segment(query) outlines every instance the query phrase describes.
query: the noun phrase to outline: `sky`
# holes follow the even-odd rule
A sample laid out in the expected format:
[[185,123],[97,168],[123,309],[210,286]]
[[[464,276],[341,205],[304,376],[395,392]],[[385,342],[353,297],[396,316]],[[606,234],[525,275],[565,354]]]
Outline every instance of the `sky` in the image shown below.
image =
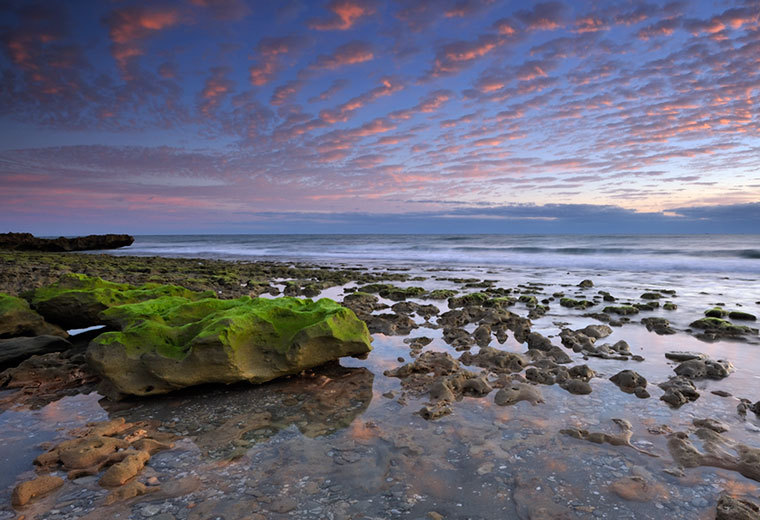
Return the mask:
[[760,233],[760,0],[656,2],[641,1],[355,0],[195,0],[35,2],[0,0],[0,231],[26,231],[43,235],[97,233],[369,233],[373,232],[476,233]]

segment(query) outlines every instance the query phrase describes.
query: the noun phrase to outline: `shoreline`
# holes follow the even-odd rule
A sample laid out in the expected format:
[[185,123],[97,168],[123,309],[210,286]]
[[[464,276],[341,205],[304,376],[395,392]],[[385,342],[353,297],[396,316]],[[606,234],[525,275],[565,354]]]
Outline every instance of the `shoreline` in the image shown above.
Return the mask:
[[[307,520],[329,514],[403,518],[435,512],[447,517],[462,514],[461,503],[471,518],[540,514],[583,519],[594,510],[621,518],[691,518],[708,513],[732,480],[738,480],[747,492],[736,495],[750,499],[759,481],[738,474],[727,458],[721,470],[703,464],[707,459],[680,462],[671,445],[675,438],[700,446],[697,418],[717,421],[731,428],[713,439],[725,448],[757,446],[760,419],[747,409],[739,415],[740,398],[759,399],[748,390],[760,375],[755,334],[703,342],[687,325],[720,300],[728,308],[756,308],[738,279],[716,279],[714,287],[688,287],[689,276],[669,274],[642,281],[633,274],[603,272],[586,281],[572,271],[549,279],[541,268],[520,270],[418,268],[400,270],[306,264],[88,254],[0,253],[0,291],[18,293],[53,282],[63,272],[79,272],[117,282],[179,284],[195,290],[213,290],[223,300],[243,295],[325,297],[342,301],[371,327],[374,349],[367,359],[344,358],[340,363],[261,385],[205,386],[149,398],[100,403],[98,394],[69,391],[32,407],[17,401],[13,414],[0,413],[0,425],[15,433],[36,427],[58,442],[88,421],[123,420],[136,425],[148,420],[157,433],[176,435],[175,447],[153,456],[138,480],[162,490],[106,506],[104,491],[91,480],[71,481],[24,513],[44,520],[65,520],[123,512],[141,520],[152,509],[182,520],[217,514],[229,518],[294,518]],[[692,373],[697,399],[671,407],[665,386],[681,363],[663,357],[670,350],[697,350],[709,359],[734,363],[715,380]],[[619,376],[628,370],[643,375],[650,384],[629,386]],[[18,453],[39,454],[39,446],[16,438]],[[19,478],[28,478],[32,460],[18,461]],[[637,305],[635,315],[601,312],[608,307],[623,309]],[[63,408],[76,419],[63,422],[49,411]],[[73,510],[62,511],[59,502],[74,493]],[[245,482],[244,491],[231,487],[232,482]],[[263,467],[267,477],[251,476]],[[677,310],[662,308],[671,300]]]

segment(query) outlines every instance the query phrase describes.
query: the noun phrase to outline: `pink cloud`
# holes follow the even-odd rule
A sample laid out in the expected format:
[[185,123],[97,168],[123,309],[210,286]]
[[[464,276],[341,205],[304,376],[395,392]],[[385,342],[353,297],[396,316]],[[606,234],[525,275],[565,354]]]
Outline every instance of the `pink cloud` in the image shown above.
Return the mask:
[[227,78],[230,69],[222,67],[212,69],[212,75],[206,81],[203,89],[200,95],[201,99],[200,110],[206,117],[210,116],[223,100],[232,90],[234,83]]
[[319,55],[316,60],[310,67],[313,69],[336,69],[343,66],[363,63],[374,59],[374,52],[372,46],[365,42],[355,40],[342,45],[336,48],[332,54],[328,55]]
[[381,85],[363,94],[353,98],[333,109],[322,110],[319,115],[320,119],[330,124],[347,121],[353,112],[374,101],[382,97],[390,95],[404,89],[403,85],[397,80],[389,77],[385,77],[381,79]]
[[127,70],[131,61],[145,52],[142,46],[144,40],[161,31],[181,23],[181,16],[179,10],[174,7],[155,7],[133,6],[113,10],[104,20],[109,29],[109,35],[113,43],[112,48],[112,53],[122,73],[127,75]]
[[260,40],[257,46],[257,52],[258,62],[253,64],[249,69],[251,83],[256,86],[262,86],[272,81],[279,70],[282,57],[303,47],[305,43],[303,39],[297,36],[285,36],[281,37],[267,37]]
[[239,20],[246,17],[252,12],[244,0],[190,0],[193,5],[207,8],[211,12],[213,17],[222,20]]
[[353,27],[357,21],[364,17],[374,14],[376,10],[374,2],[366,0],[332,0],[327,4],[326,8],[332,12],[331,16],[325,19],[313,19],[308,21],[308,27],[312,29],[323,31],[330,30],[347,30]]
[[531,10],[520,10],[515,13],[515,17],[526,25],[528,30],[553,30],[559,28],[564,22],[565,5],[560,2],[554,1],[544,2],[535,4]]

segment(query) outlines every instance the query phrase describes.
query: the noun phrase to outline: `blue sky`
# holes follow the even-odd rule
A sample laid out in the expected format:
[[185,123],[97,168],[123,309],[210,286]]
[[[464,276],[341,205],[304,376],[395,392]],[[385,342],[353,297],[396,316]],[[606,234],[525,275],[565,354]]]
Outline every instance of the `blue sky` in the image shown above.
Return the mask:
[[760,198],[760,1],[666,2],[501,2],[493,0],[355,0],[262,2],[241,0],[158,1],[152,2],[2,2],[0,24],[0,192],[0,228],[44,234],[100,232],[475,232],[755,232]]

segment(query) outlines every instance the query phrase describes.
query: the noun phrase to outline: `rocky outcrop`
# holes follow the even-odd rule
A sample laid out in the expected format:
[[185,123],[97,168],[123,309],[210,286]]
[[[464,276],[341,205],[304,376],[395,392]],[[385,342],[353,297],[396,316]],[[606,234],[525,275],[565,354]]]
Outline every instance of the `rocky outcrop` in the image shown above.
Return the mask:
[[139,286],[122,283],[115,283],[81,274],[68,274],[63,276],[54,284],[23,294],[32,307],[48,321],[67,329],[84,328],[96,325],[109,324],[100,313],[114,306],[136,303],[168,297],[179,297],[189,301],[216,296],[212,291],[196,292],[179,286],[150,283]]
[[87,359],[90,367],[108,383],[100,389],[111,396],[159,394],[182,388],[206,383],[263,382],[302,371],[341,357],[363,355],[371,350],[369,333],[365,324],[350,310],[328,299],[316,301],[291,298],[270,299],[243,297],[233,300],[202,299],[195,301],[177,296],[167,296],[138,303],[115,306],[102,312],[102,319],[121,330],[117,332],[106,332],[93,339],[88,348]]
[[53,352],[59,352],[67,349],[72,346],[67,340],[58,336],[39,336],[35,337],[20,337],[0,340],[0,367],[15,366],[24,360],[34,355],[45,354]]
[[48,323],[37,313],[33,311],[25,300],[4,293],[0,293],[0,338],[10,338],[20,336],[30,336],[51,335],[65,338],[69,335],[61,328]]
[[134,241],[134,237],[124,234],[91,235],[71,238],[61,237],[50,239],[38,238],[29,233],[2,233],[0,237],[0,249],[5,249],[21,251],[34,251],[57,252],[114,249],[131,245]]

